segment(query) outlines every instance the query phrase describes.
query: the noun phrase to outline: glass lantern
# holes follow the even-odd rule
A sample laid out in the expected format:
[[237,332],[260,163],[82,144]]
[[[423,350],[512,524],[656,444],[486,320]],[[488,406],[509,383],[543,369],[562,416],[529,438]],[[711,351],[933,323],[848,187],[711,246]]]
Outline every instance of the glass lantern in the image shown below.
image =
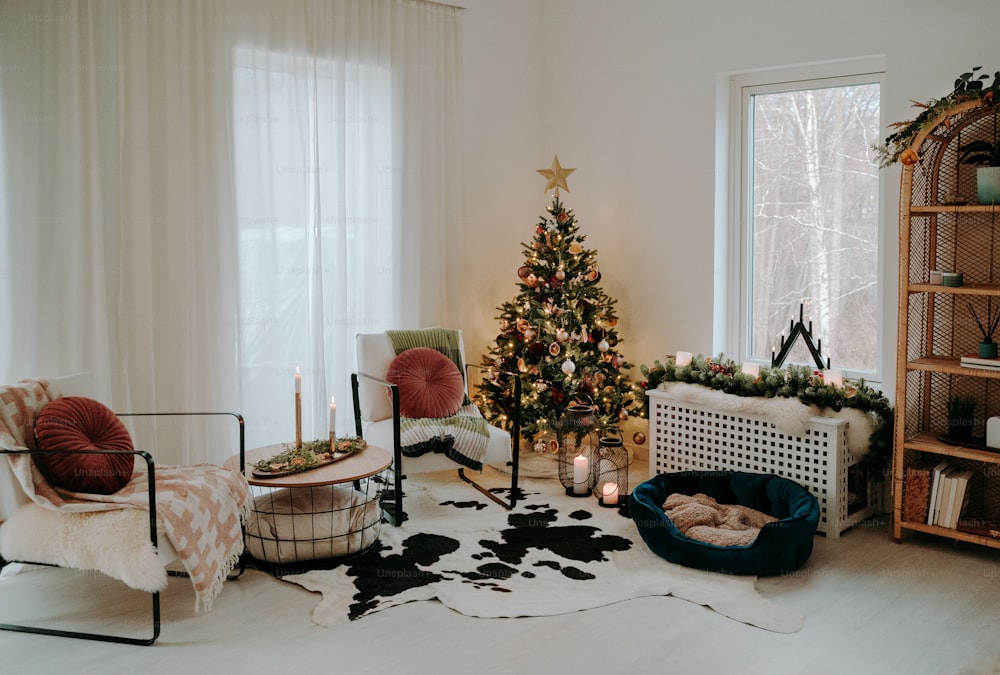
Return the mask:
[[592,494],[596,475],[594,462],[600,440],[597,418],[594,405],[578,403],[570,404],[558,421],[556,427],[557,434],[559,478],[568,495],[576,497],[584,497]]
[[612,508],[625,504],[628,497],[628,453],[623,444],[622,437],[601,437],[595,458],[594,483],[595,493],[601,506]]

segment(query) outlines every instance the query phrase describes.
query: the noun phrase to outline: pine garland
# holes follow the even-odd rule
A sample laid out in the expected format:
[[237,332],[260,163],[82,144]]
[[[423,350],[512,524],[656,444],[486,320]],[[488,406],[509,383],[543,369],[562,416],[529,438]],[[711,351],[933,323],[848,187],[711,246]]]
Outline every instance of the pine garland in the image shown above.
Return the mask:
[[887,476],[891,459],[893,438],[893,408],[884,394],[866,385],[863,380],[840,387],[824,384],[822,372],[803,365],[790,365],[784,368],[761,367],[759,377],[743,373],[738,364],[720,354],[715,359],[698,354],[689,365],[678,367],[671,357],[665,363],[655,360],[652,368],[642,363],[640,370],[646,380],[641,384],[645,390],[656,389],[662,382],[682,382],[696,384],[737,396],[749,396],[797,398],[804,404],[837,411],[843,408],[853,408],[876,417],[877,422],[870,438],[869,452],[862,458],[861,465],[870,480],[881,481]]

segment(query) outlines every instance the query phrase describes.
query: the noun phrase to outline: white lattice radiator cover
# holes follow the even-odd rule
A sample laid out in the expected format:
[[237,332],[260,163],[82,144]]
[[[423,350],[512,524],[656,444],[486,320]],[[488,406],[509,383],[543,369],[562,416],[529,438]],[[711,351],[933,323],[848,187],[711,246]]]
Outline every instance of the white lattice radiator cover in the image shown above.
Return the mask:
[[668,391],[653,390],[646,392],[650,402],[650,430],[649,465],[651,474],[693,470],[715,471],[726,470],[775,474],[799,483],[817,497],[821,509],[818,530],[830,537],[839,537],[841,532],[881,511],[881,492],[877,486],[864,481],[859,462],[864,450],[855,453],[848,445],[848,421],[834,417],[809,417],[802,435],[785,433],[766,418],[767,399],[760,399],[759,414],[725,411],[672,396]]

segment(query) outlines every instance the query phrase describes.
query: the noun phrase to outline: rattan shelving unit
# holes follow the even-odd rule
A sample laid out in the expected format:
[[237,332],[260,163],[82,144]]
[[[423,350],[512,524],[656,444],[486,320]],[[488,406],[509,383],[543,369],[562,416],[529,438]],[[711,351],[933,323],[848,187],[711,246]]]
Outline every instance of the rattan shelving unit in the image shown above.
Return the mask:
[[[956,467],[973,470],[968,516],[982,522],[1000,523],[1000,451],[947,444],[938,438],[947,432],[947,400],[953,395],[971,395],[979,401],[974,437],[985,437],[985,419],[1000,414],[1000,371],[961,367],[960,356],[975,352],[981,335],[969,309],[970,303],[982,319],[989,304],[995,312],[1000,310],[1000,205],[976,204],[975,167],[958,163],[958,147],[976,139],[992,140],[999,121],[996,107],[968,101],[938,118],[933,126],[916,137],[911,147],[918,152],[919,161],[902,169],[899,216],[899,294],[896,405],[892,473],[893,537],[901,542],[904,530],[919,531],[1000,549],[1000,538],[977,531],[949,528],[902,520],[906,468],[919,462],[934,463],[946,459]],[[930,270],[963,272],[965,286],[951,287],[929,284]]]

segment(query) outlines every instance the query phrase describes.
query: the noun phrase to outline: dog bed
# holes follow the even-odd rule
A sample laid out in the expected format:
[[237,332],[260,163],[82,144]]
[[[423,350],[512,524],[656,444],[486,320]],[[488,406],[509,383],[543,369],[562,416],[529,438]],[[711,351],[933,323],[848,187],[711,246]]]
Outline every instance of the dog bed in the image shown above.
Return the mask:
[[[629,511],[643,539],[653,552],[671,562],[704,570],[729,574],[765,576],[782,574],[800,568],[811,554],[820,514],[818,500],[802,486],[792,481],[775,475],[722,471],[717,472],[686,471],[657,475],[636,487],[628,499]],[[668,496],[677,493],[688,495],[705,494],[722,504],[740,504],[776,517],[777,521],[765,524],[754,542],[741,546],[718,546],[685,536],[666,515],[663,506]]]

